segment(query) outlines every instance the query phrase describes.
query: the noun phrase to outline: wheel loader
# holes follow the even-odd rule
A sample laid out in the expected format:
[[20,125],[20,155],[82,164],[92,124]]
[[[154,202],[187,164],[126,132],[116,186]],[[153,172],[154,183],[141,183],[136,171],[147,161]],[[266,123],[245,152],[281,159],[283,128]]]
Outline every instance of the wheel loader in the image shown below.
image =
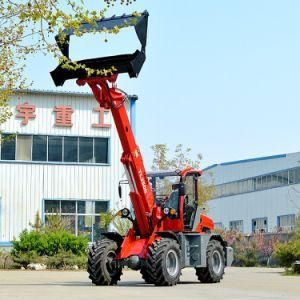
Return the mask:
[[[89,59],[69,63],[67,69],[62,63],[50,73],[56,86],[62,86],[66,80],[76,79],[79,86],[87,84],[91,89],[100,106],[111,111],[123,150],[121,161],[124,167],[130,188],[131,209],[123,208],[117,213],[120,217],[129,219],[133,224],[126,236],[122,236],[116,232],[107,232],[102,234],[102,238],[91,246],[88,256],[88,266],[87,270],[92,283],[96,285],[114,285],[121,279],[123,267],[127,267],[135,270],[139,270],[146,283],[162,286],[172,286],[178,284],[182,269],[187,267],[194,268],[198,280],[205,283],[217,283],[223,278],[225,266],[230,266],[233,260],[233,250],[227,244],[220,235],[214,233],[214,222],[199,208],[198,181],[203,172],[189,167],[183,170],[153,172],[147,174],[145,168],[141,152],[137,145],[125,107],[127,95],[117,88],[116,82],[119,74],[126,73],[132,78],[138,77],[146,58],[146,49],[148,18],[149,13],[146,11],[139,14],[125,15],[98,20],[95,24],[83,23],[79,29],[84,34],[89,32],[104,31],[133,26],[142,47],[133,53]],[[56,37],[57,44],[63,55],[69,59],[70,36],[75,33],[72,29],[68,29]],[[72,68],[72,64],[77,67]]]

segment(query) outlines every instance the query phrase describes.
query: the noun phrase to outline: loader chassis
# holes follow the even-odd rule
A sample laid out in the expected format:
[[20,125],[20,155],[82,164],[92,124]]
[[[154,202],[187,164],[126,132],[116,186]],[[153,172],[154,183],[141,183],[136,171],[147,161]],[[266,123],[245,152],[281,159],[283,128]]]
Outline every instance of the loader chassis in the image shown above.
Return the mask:
[[[121,161],[124,166],[130,188],[130,196],[133,212],[126,208],[119,211],[119,215],[132,221],[132,227],[128,232],[125,237],[113,232],[104,233],[102,238],[93,245],[89,251],[88,266],[89,277],[95,285],[110,285],[115,284],[120,280],[124,266],[140,271],[145,281],[157,285],[175,285],[179,280],[182,268],[189,267],[194,267],[199,280],[203,282],[219,282],[223,276],[225,266],[232,264],[232,249],[222,240],[221,236],[213,234],[214,226],[213,221],[203,213],[198,205],[198,181],[202,172],[189,167],[183,170],[147,174],[144,165],[140,150],[136,143],[125,107],[126,95],[116,87],[117,78],[119,73],[128,73],[130,77],[137,77],[146,58],[145,53],[147,32],[148,12],[140,14],[102,19],[97,22],[96,30],[108,29],[112,29],[116,26],[134,26],[142,47],[132,54],[92,59],[82,61],[89,69],[88,73],[84,68],[66,69],[60,64],[51,74],[56,85],[63,85],[65,80],[76,78],[78,86],[89,85],[96,99],[100,106],[111,111],[123,150]],[[70,37],[73,31],[67,30],[62,35],[56,38],[62,52],[68,59]],[[95,30],[90,24],[83,24],[80,29],[84,33]],[[114,71],[110,74],[100,73],[99,69],[109,67]],[[159,194],[159,186],[164,190],[164,195]],[[163,184],[158,182],[163,179]]]

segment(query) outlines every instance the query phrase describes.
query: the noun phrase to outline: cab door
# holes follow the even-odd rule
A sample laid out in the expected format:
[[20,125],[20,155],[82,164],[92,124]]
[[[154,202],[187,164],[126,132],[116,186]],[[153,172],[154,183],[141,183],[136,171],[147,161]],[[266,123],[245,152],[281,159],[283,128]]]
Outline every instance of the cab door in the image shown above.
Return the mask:
[[183,215],[184,226],[185,230],[192,230],[195,216],[197,210],[198,202],[197,180],[197,178],[193,175],[187,175],[185,181],[185,194],[184,198]]

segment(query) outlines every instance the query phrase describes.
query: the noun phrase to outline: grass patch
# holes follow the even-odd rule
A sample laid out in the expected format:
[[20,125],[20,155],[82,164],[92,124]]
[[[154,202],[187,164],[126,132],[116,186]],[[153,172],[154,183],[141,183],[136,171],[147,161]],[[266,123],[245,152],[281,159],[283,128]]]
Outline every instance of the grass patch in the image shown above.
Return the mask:
[[284,276],[300,276],[300,273],[297,273],[290,269],[286,269],[282,274]]

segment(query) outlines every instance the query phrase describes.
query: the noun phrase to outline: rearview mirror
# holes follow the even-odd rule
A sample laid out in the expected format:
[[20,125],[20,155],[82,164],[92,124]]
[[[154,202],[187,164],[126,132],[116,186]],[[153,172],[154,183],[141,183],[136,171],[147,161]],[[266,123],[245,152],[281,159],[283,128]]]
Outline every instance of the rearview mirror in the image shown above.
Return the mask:
[[177,184],[173,184],[172,186],[172,190],[176,190],[178,189],[179,196],[184,196],[185,194],[185,184],[183,183],[179,183]]
[[120,200],[122,197],[122,187],[120,183],[119,182],[118,188],[118,192]]

